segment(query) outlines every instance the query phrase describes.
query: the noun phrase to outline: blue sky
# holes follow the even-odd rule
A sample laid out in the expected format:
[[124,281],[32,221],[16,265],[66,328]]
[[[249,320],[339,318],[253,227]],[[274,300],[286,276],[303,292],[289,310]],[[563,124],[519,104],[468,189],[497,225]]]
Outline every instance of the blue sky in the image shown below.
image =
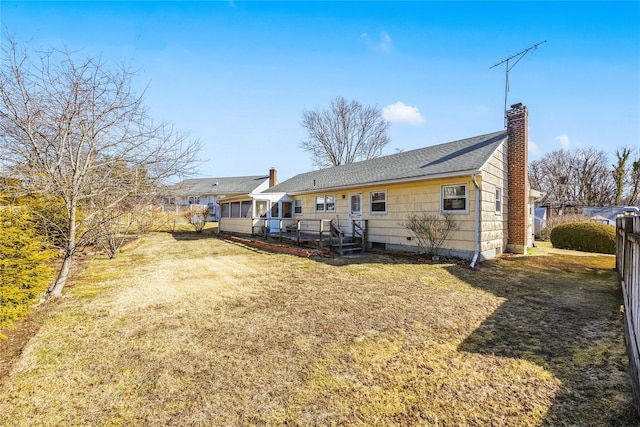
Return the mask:
[[66,47],[114,64],[124,63],[139,70],[134,82],[141,90],[148,84],[145,100],[156,120],[167,120],[203,142],[201,176],[218,177],[263,174],[275,166],[281,180],[312,169],[308,155],[298,145],[306,136],[300,125],[303,110],[327,107],[337,95],[382,108],[391,122],[389,133],[391,141],[384,153],[418,148],[503,129],[505,66],[490,67],[538,42],[548,41],[526,55],[510,72],[509,104],[521,102],[529,107],[530,161],[558,148],[592,147],[611,153],[619,146],[640,147],[640,2],[244,2],[182,1],[102,2],[0,1],[3,42],[7,33],[35,48]]

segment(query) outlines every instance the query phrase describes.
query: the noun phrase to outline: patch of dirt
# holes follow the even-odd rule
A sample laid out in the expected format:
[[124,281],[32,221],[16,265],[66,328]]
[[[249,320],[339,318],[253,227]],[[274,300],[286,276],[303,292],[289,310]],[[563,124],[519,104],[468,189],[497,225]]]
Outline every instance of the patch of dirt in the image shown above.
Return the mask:
[[3,329],[2,333],[7,336],[6,340],[0,340],[0,385],[8,375],[14,362],[18,359],[28,342],[36,335],[47,318],[52,314],[57,303],[54,299],[39,305],[29,314],[25,320],[14,324],[14,328],[10,329]]

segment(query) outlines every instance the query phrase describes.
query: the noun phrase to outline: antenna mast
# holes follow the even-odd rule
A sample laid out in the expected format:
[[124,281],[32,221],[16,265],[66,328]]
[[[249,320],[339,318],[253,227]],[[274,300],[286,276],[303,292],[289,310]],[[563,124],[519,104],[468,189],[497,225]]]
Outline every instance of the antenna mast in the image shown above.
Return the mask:
[[[490,67],[492,69],[506,63],[505,72],[506,70],[505,81],[504,109],[505,125],[505,129],[507,126],[506,114],[507,108],[507,96],[509,89],[509,72],[528,52],[532,50],[536,50],[538,46],[546,42],[546,39],[520,52],[513,55]],[[517,59],[511,66],[509,63],[513,59]]]

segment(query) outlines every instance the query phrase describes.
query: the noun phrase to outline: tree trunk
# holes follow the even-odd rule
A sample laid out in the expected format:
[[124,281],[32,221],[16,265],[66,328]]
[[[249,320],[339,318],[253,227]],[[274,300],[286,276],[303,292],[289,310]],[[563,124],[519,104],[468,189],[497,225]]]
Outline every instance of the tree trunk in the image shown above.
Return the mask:
[[52,285],[48,288],[47,295],[54,298],[62,296],[62,290],[65,285],[72,265],[73,255],[65,255],[62,264],[55,281]]
[[69,235],[66,244],[65,252],[63,261],[55,281],[49,288],[47,291],[47,296],[52,297],[61,297],[63,288],[66,284],[71,267],[76,248],[76,236],[77,226],[76,222],[77,208],[77,203],[74,197],[69,202],[68,217]]

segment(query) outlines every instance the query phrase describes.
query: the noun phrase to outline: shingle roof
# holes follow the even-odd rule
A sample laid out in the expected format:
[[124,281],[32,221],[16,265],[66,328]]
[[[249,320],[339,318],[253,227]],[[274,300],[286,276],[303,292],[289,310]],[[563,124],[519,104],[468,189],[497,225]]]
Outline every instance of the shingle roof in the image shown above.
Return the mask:
[[454,176],[457,172],[462,175],[471,171],[478,171],[486,162],[497,148],[508,137],[505,130],[488,134],[428,147],[399,153],[359,162],[318,170],[297,175],[265,191],[265,193],[273,193],[277,192],[295,194],[337,188],[342,188],[407,180],[427,179],[447,175]]
[[184,195],[211,195],[234,194],[248,194],[265,181],[269,179],[269,175],[265,176],[226,177],[218,178],[205,178],[187,179],[173,187],[174,191]]

